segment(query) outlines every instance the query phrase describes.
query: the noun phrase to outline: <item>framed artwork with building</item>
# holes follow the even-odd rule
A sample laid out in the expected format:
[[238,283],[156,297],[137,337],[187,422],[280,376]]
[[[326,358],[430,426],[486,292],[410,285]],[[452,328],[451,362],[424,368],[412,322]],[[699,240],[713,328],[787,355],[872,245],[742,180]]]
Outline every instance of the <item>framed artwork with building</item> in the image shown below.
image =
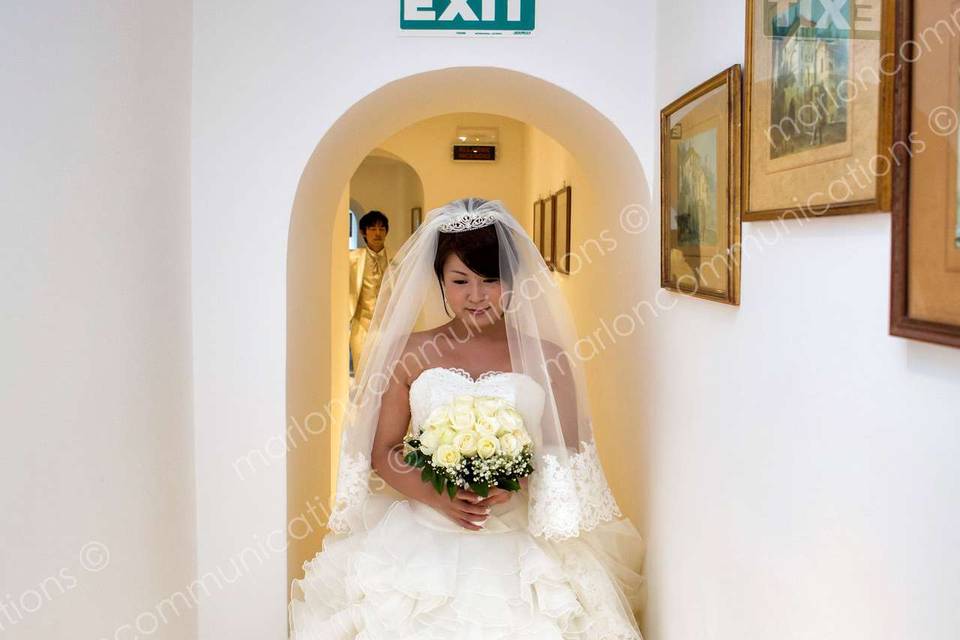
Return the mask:
[[740,188],[741,74],[739,65],[734,65],[694,88],[664,108],[660,116],[661,267],[661,287],[714,301],[737,305],[740,297]]
[[565,186],[553,195],[556,204],[555,261],[557,271],[564,274],[570,274],[571,231],[572,217],[572,186]]
[[744,74],[743,221],[809,217],[890,210],[890,193],[893,80],[891,57],[894,37],[895,0],[869,0],[841,3],[812,0],[804,2],[772,2],[768,0],[747,0],[745,69]]
[[[901,52],[899,72],[896,76],[892,221],[892,255],[890,329],[892,335],[960,347],[960,200],[957,195],[960,182],[958,115],[960,111],[960,30],[938,28],[946,24],[944,16],[960,17],[960,0],[901,0],[897,12],[897,41]],[[929,47],[922,45],[924,34],[928,36]]]

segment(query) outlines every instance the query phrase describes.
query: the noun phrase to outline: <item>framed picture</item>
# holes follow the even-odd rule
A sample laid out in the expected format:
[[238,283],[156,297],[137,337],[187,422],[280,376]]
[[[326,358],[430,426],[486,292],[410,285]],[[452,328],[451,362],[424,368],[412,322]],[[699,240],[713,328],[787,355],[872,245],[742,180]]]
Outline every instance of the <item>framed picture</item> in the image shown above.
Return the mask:
[[422,207],[413,207],[411,210],[411,234],[422,224]]
[[555,258],[556,248],[555,236],[556,232],[556,195],[551,195],[543,199],[544,204],[543,239],[543,254],[545,262],[551,270],[556,270],[556,264]]
[[786,217],[802,218],[890,210],[890,147],[892,135],[893,72],[889,71],[893,48],[895,0],[873,0],[841,3],[824,0],[793,2],[747,0],[743,165],[743,221],[779,219]]
[[533,241],[539,251],[543,256],[543,231],[544,209],[544,199],[538,199],[534,204],[533,227]]
[[[897,16],[897,41],[905,46],[898,61],[901,65],[896,76],[892,221],[891,334],[960,348],[960,216],[958,152],[958,114],[960,110],[960,32],[954,29],[942,30],[947,15],[960,16],[960,0],[900,0]],[[938,33],[942,39],[928,39],[923,49],[919,49],[924,35]]]
[[740,186],[741,74],[739,65],[734,65],[691,90],[661,111],[660,182],[661,204],[661,287],[728,304],[739,304],[740,278]]
[[571,231],[572,215],[572,190],[571,186],[565,186],[554,195],[556,206],[555,257],[557,270],[561,273],[570,274]]

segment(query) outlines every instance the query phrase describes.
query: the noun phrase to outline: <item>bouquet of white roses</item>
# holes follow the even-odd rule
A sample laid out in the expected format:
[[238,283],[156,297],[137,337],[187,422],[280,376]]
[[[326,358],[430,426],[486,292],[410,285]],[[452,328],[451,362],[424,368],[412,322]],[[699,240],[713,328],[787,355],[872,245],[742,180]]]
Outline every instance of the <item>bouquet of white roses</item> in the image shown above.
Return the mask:
[[522,416],[512,405],[501,398],[486,396],[460,395],[448,404],[435,408],[424,423],[419,434],[408,434],[404,439],[404,458],[407,464],[422,469],[421,478],[434,486],[439,494],[446,490],[452,500],[458,488],[468,489],[486,498],[490,487],[495,486],[514,491],[521,490],[520,479],[532,473],[532,441],[525,428]]

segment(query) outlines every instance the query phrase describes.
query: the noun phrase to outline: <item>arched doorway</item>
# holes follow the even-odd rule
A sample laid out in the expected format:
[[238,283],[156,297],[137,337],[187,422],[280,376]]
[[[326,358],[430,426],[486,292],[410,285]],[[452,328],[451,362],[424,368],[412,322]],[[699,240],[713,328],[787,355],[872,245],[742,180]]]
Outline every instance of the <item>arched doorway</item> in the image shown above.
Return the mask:
[[[288,428],[287,483],[288,522],[301,517],[307,504],[327,504],[334,485],[336,471],[332,463],[340,436],[334,426],[340,416],[338,398],[346,397],[339,371],[344,360],[329,337],[336,326],[342,326],[342,310],[328,304],[340,283],[342,271],[334,268],[331,238],[340,238],[347,222],[336,214],[349,210],[349,178],[362,159],[383,140],[414,123],[447,113],[474,112],[497,114],[531,124],[561,144],[577,159],[593,191],[591,201],[579,203],[585,213],[576,220],[583,238],[594,238],[610,230],[617,234],[624,210],[652,211],[648,181],[635,150],[621,132],[601,112],[571,92],[533,76],[502,68],[468,67],[427,72],[394,81],[373,92],[344,113],[320,141],[303,171],[294,203],[289,234],[287,272],[287,415],[301,426],[314,417],[309,438]],[[616,301],[597,298],[595,291],[609,289],[608,277],[618,271],[615,259],[582,265],[574,284],[564,289],[572,306],[596,314],[618,311]],[[289,538],[288,578],[300,575],[302,563],[318,550],[319,536]],[[621,502],[641,527],[645,486]],[[591,398],[595,422],[599,425],[618,411],[608,394],[606,402]],[[641,378],[642,364],[637,360],[620,364],[614,375]],[[611,483],[616,490],[617,477],[627,477],[629,469],[607,465]],[[603,456],[602,428],[597,427],[598,442]],[[629,274],[633,277],[657,277],[653,274]],[[425,210],[442,203],[425,202]]]

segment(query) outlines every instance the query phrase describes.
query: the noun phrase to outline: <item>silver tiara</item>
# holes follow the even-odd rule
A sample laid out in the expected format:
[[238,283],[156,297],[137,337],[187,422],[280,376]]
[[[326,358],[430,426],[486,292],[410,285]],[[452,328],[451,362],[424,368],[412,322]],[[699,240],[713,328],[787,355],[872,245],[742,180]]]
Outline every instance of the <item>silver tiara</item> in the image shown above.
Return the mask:
[[494,212],[488,213],[466,212],[456,216],[452,220],[443,223],[439,226],[439,230],[443,232],[452,233],[468,231],[493,224],[496,216]]

